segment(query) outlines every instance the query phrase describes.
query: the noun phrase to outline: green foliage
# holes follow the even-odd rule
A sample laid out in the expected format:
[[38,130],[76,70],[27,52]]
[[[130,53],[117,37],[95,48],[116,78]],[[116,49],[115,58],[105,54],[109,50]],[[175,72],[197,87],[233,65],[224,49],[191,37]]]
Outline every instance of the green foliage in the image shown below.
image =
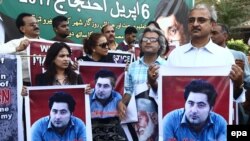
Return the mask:
[[241,51],[245,53],[247,56],[249,51],[249,46],[242,41],[244,40],[236,40],[232,39],[228,41],[227,42],[227,47],[231,49]]

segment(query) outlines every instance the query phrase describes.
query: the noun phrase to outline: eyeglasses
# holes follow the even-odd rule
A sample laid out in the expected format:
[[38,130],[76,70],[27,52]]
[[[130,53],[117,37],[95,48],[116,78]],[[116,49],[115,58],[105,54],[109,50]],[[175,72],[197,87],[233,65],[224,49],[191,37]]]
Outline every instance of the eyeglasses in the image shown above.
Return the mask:
[[102,47],[100,48],[105,48],[110,44],[106,42],[98,45],[96,45]]
[[197,21],[197,23],[202,24],[210,20],[212,20],[207,18],[201,17],[196,17],[198,18],[192,17],[191,16],[188,20],[188,23],[192,24],[196,23],[194,22]]
[[142,40],[144,42],[157,42],[158,40],[158,38],[151,38],[143,37]]

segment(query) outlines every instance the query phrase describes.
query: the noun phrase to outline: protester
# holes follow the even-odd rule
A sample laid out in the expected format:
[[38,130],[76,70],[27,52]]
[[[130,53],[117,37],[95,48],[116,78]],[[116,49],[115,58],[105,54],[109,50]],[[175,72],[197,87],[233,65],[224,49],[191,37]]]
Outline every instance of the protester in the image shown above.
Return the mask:
[[217,93],[213,85],[208,82],[204,80],[192,80],[185,88],[184,94],[185,104],[185,108],[177,109],[171,112],[164,116],[163,123],[163,141],[178,140],[197,140],[197,139],[205,141],[209,140],[226,141],[227,139],[227,123],[225,119],[220,115],[212,111],[214,105],[216,101]]
[[[25,36],[19,39],[14,39],[6,43],[6,47],[7,46],[15,51],[16,51],[16,47],[20,45],[22,41],[23,41],[26,39],[36,39],[45,40],[39,37],[40,33],[39,27],[38,23],[36,19],[32,14],[28,13],[23,13],[19,14],[16,20],[16,25],[21,34],[22,34]],[[29,57],[27,51],[28,50],[22,50],[24,51],[17,52],[14,54],[22,56],[22,68],[23,84],[24,86],[28,86],[32,85],[29,83],[31,82],[29,73],[28,64],[27,66]],[[25,43],[26,46],[29,43]],[[25,90],[25,87],[24,88]]]
[[92,33],[89,37],[84,39],[84,52],[87,54],[84,56],[78,57],[77,60],[82,61],[86,61],[103,62],[107,62],[107,58],[106,57],[108,54],[108,43],[106,38],[103,34],[99,33]]
[[[245,91],[242,87],[243,81],[243,73],[242,69],[238,66],[234,64],[234,58],[230,51],[215,44],[210,39],[213,26],[216,24],[217,17],[215,9],[204,4],[197,4],[191,11],[189,15],[188,22],[189,22],[188,27],[189,32],[191,37],[191,42],[173,50],[168,57],[166,67],[202,67],[225,66],[232,66],[229,76],[232,80],[234,85],[234,98],[239,102],[244,102],[245,100],[244,96]],[[154,74],[158,71],[158,67],[156,66],[149,71],[149,78],[154,78]],[[157,83],[157,81],[152,81],[152,83]]]
[[[141,50],[144,54],[140,59],[136,61],[131,63],[128,68],[127,74],[125,76],[125,84],[124,82],[125,93],[123,97],[121,102],[119,104],[119,115],[121,119],[125,118],[126,116],[126,107],[128,104],[130,100],[132,94],[136,94],[136,100],[137,102],[138,98],[143,98],[147,99],[151,101],[149,107],[157,107],[156,102],[152,97],[150,97],[148,92],[149,88],[148,83],[153,80],[148,79],[147,71],[157,64],[160,66],[166,63],[164,59],[159,56],[166,47],[165,42],[165,37],[162,31],[154,27],[150,26],[146,28],[145,28],[142,34],[142,36],[139,43],[140,45]],[[134,141],[135,140],[140,137],[135,134],[135,136],[133,136]],[[153,84],[150,86],[154,89],[158,86]],[[136,123],[133,123],[133,125],[129,124],[128,126],[132,126],[135,127]],[[144,109],[145,112],[149,112],[150,113],[152,111],[147,111],[147,109]],[[155,77],[158,77],[158,74],[156,74]],[[140,108],[139,105],[137,105],[137,108]],[[153,128],[151,128],[151,130],[156,130]],[[141,119],[138,119],[139,123]],[[134,135],[134,132],[130,134]],[[157,130],[157,134],[158,136],[158,132]],[[134,131],[135,133],[135,128]]]
[[[229,49],[233,55],[235,60],[235,63],[243,70],[244,74],[244,87],[247,91],[246,92],[246,100],[244,103],[244,109],[240,103],[238,106],[239,124],[246,124],[249,119],[249,115],[246,114],[246,111],[248,114],[249,109],[250,97],[249,99],[250,87],[250,69],[248,59],[246,55],[243,52],[231,49]],[[223,24],[218,24],[213,27],[212,34],[211,38],[213,42],[222,47],[227,48],[226,42],[228,38],[229,34],[229,32],[227,26]]]
[[118,141],[126,140],[126,137],[124,132],[120,124],[120,119],[119,121],[117,106],[122,97],[120,93],[114,90],[114,89],[116,82],[116,78],[115,74],[111,71],[110,70],[102,69],[95,74],[95,88],[93,92],[90,96],[91,117],[93,138],[94,141],[103,140],[113,140],[115,141],[120,140]]
[[52,23],[53,29],[56,35],[56,36],[51,39],[51,40],[56,41],[64,42],[73,43],[73,41],[68,38],[66,37],[68,37],[70,33],[69,24],[68,18],[64,16],[60,15],[61,16],[57,16],[52,19]]
[[44,64],[46,71],[45,73],[40,74],[36,76],[36,85],[41,86],[48,85],[46,86],[53,85],[72,85],[83,84],[83,81],[81,75],[76,73],[72,68],[71,65],[71,53],[72,53],[70,48],[66,43],[60,42],[54,42],[50,47],[47,52],[46,57]]
[[135,52],[136,40],[137,29],[136,28],[132,26],[128,26],[125,30],[124,35],[124,40],[118,44],[117,50],[128,51],[132,53],[134,53]]
[[103,33],[107,40],[108,44],[109,51],[110,50],[116,50],[118,46],[118,44],[115,40],[115,31],[113,26],[109,24],[106,24],[106,25],[102,27],[101,32]]
[[32,125],[31,137],[32,141],[50,141],[54,140],[55,141],[59,140],[72,141],[76,140],[79,141],[86,141],[86,130],[85,123],[80,119],[74,116],[73,115],[73,111],[74,113],[76,103],[74,99],[71,95],[64,92],[56,92],[50,97],[49,102],[50,115],[39,119]]

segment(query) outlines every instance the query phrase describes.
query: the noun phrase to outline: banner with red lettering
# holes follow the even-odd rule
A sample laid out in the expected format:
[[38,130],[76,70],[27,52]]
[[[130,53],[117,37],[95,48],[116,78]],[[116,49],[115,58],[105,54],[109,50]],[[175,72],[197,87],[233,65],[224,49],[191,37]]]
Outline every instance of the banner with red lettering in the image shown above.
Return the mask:
[[22,115],[22,106],[23,100],[21,96],[22,74],[21,61],[20,57],[12,55],[7,55],[0,54],[0,128],[0,140],[5,141],[15,141],[24,140],[23,132]]
[[[35,82],[36,75],[41,73],[45,72],[44,66],[43,66],[46,56],[46,54],[50,46],[50,45],[54,43],[53,41],[49,41],[43,40],[42,41],[38,40],[32,40],[32,42],[30,44],[30,69],[31,83],[33,86],[36,85]],[[73,61],[77,60],[77,57],[79,57],[83,55],[83,45],[79,44],[65,43],[70,46],[71,50],[72,50],[71,59]]]
[[74,116],[79,118],[85,123],[86,129],[87,140],[91,140],[92,136],[91,124],[90,109],[89,99],[89,95],[85,95],[84,93],[86,86],[87,85],[70,85],[68,86],[35,86],[29,87],[27,88],[28,94],[29,95],[25,97],[26,103],[25,102],[26,110],[26,119],[27,137],[28,141],[33,141],[31,138],[31,132],[32,124],[39,119],[46,116],[50,115],[49,103],[48,102],[50,97],[56,92],[64,92],[71,95],[74,99],[76,103],[74,112],[73,113]]
[[159,118],[160,138],[164,134],[163,119],[168,113],[172,111],[177,109],[184,108],[185,106],[184,92],[187,85],[190,85],[191,81],[196,80],[201,80],[206,82],[212,85],[217,93],[216,101],[212,111],[221,115],[228,123],[228,124],[232,124],[233,114],[233,95],[232,82],[228,76],[230,67],[216,67],[210,68],[206,67],[204,68],[168,68],[168,70],[164,69],[165,72],[160,79],[159,86],[159,98],[158,96],[159,102]]

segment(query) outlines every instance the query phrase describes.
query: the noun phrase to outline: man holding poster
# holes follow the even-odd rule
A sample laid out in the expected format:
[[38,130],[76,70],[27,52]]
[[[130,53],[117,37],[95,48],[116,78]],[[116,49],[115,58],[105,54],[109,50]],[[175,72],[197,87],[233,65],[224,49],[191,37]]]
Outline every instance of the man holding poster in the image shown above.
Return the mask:
[[95,74],[95,88],[93,92],[90,97],[91,114],[92,128],[93,137],[93,141],[104,140],[114,140],[125,141],[126,139],[125,134],[120,124],[120,120],[119,120],[117,107],[118,103],[122,98],[121,94],[118,92],[114,90],[114,89],[116,82],[116,78],[115,74],[111,71],[110,70],[102,69]]
[[69,140],[86,141],[86,128],[84,122],[80,119],[72,115],[74,111],[76,102],[72,96],[64,92],[55,92],[53,96],[51,96],[49,100],[50,116],[43,117],[36,121],[32,126],[32,141],[42,141],[61,140]]
[[203,140],[214,140],[225,141],[227,140],[226,136],[227,130],[227,123],[225,119],[220,115],[216,113],[212,112],[214,105],[216,101],[217,93],[213,85],[204,80],[198,79],[199,80],[194,80],[189,83],[185,88],[184,94],[185,104],[185,108],[177,109],[169,113],[164,117],[163,122],[163,141],[176,140],[198,140],[196,139]]

